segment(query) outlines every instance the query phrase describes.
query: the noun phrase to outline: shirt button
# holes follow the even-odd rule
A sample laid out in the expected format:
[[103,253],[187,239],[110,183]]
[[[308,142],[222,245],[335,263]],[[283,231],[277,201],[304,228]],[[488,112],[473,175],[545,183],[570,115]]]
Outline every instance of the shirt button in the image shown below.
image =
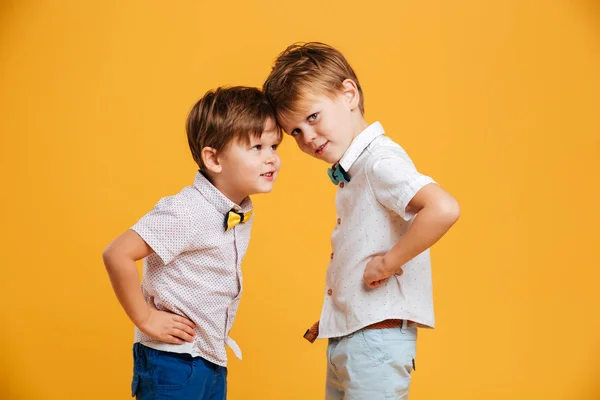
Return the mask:
[[339,218],[338,217],[337,222],[338,225],[341,224],[341,218]]
[[344,188],[344,182],[340,182],[339,186],[340,188]]
[[330,259],[333,260],[334,256],[334,255],[333,251],[330,255]]
[[331,296],[333,292],[332,289],[329,289],[327,293],[328,293],[329,296]]

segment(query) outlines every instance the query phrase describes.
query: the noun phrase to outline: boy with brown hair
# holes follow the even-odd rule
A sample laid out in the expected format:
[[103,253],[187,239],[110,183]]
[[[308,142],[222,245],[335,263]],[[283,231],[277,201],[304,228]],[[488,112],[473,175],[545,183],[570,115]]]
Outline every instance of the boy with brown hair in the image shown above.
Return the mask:
[[[132,227],[112,242],[103,253],[104,262],[118,300],[135,326],[133,395],[140,399],[222,400],[226,398],[226,344],[241,360],[241,350],[229,336],[236,314],[242,291],[241,263],[246,251],[250,237],[252,209],[250,195],[270,192],[280,167],[280,160],[276,150],[282,135],[270,103],[258,88],[232,87],[209,91],[191,110],[187,123],[187,136],[192,155],[199,168],[192,186],[188,186],[177,194],[161,199],[156,206]],[[141,287],[135,261],[144,258],[144,272]]]

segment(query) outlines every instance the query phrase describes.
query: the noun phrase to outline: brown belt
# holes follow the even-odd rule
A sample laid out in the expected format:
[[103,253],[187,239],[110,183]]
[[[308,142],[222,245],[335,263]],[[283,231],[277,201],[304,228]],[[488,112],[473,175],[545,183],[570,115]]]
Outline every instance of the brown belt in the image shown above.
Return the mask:
[[[367,326],[362,329],[378,329],[395,328],[403,326],[402,325],[402,321],[404,320],[398,319],[387,319]],[[407,321],[407,325],[409,326],[415,323],[412,321]]]
[[[381,329],[394,328],[401,327],[403,320],[399,319],[388,319],[369,325],[362,329]],[[313,326],[306,331],[303,337],[311,343],[315,341],[318,335],[319,331],[319,320]],[[415,323],[412,321],[407,321],[407,326],[409,326]]]

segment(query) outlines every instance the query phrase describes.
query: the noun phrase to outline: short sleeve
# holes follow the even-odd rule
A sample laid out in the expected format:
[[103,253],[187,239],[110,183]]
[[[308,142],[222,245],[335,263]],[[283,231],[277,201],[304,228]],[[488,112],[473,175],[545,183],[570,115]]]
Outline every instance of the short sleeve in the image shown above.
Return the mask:
[[186,250],[189,242],[191,226],[187,207],[179,196],[172,196],[161,199],[154,208],[138,221],[131,229],[138,233],[142,238],[162,260],[164,264],[168,264],[178,255]]
[[367,179],[377,201],[387,208],[393,211],[407,221],[414,217],[414,213],[408,208],[408,205],[418,191],[426,185],[435,182],[432,178],[419,173],[410,161],[400,157],[387,157],[376,160],[367,171]]

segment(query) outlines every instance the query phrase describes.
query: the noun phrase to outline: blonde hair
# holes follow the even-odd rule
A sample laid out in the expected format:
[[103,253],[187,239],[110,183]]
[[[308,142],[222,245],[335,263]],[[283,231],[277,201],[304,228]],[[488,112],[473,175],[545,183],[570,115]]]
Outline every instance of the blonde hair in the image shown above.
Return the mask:
[[329,45],[318,42],[309,42],[307,43],[295,43],[288,47],[278,56],[270,73],[263,86],[263,90],[275,108],[278,114],[283,113],[294,112],[297,104],[307,94],[325,94],[333,96],[340,92],[344,80],[349,79],[354,81],[360,94],[359,109],[364,116],[364,102],[362,89],[354,71],[340,51]]

